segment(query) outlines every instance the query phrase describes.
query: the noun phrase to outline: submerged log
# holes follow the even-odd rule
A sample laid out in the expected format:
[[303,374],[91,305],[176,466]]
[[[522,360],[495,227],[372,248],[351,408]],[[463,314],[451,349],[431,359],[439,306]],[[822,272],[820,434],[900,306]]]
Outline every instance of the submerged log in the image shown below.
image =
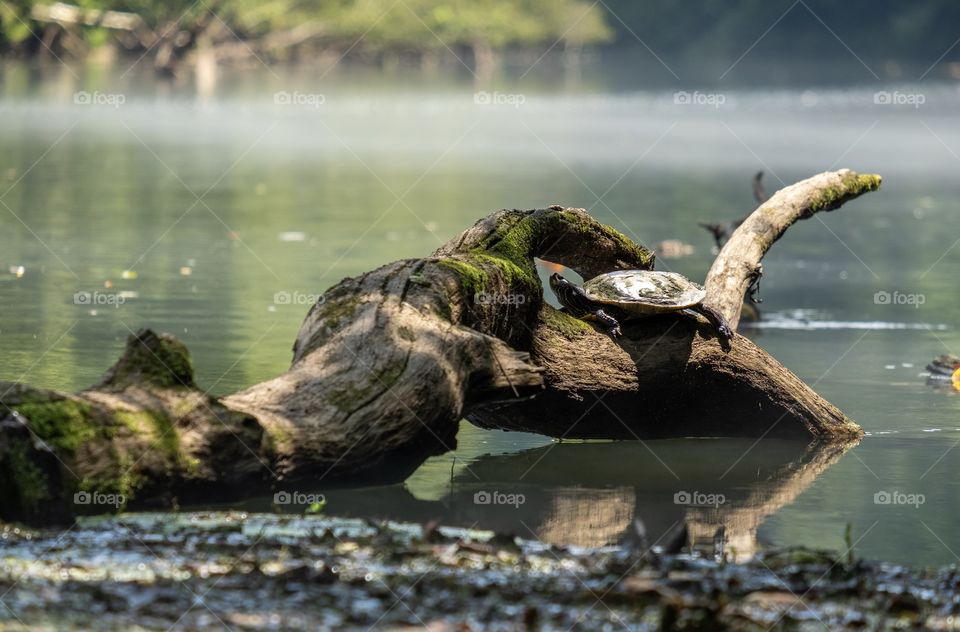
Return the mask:
[[[861,429],[748,339],[736,335],[727,351],[718,344],[707,324],[671,314],[625,324],[623,338],[615,340],[545,302],[535,257],[564,265],[587,278],[615,269],[654,267],[653,255],[615,230],[596,221],[583,210],[556,206],[532,211],[504,210],[486,217],[428,257],[395,262],[335,285],[312,307],[295,341],[292,368],[278,377],[218,400],[195,387],[187,349],[175,339],[145,330],[130,338],[125,354],[99,385],[75,395],[0,383],[0,402],[8,412],[0,432],[0,517],[48,521],[84,509],[73,502],[76,493],[110,493],[136,503],[202,498],[226,491],[248,492],[257,485],[290,485],[307,478],[314,486],[326,480],[402,480],[429,456],[453,449],[459,420],[465,417],[482,427],[534,431],[557,437],[646,438],[689,436],[771,436],[844,441],[860,437]],[[880,178],[844,171],[816,176],[776,194],[744,223],[718,258],[726,271],[709,278],[707,301],[719,308],[743,301],[743,281],[775,239],[796,219],[837,206],[879,186]]]

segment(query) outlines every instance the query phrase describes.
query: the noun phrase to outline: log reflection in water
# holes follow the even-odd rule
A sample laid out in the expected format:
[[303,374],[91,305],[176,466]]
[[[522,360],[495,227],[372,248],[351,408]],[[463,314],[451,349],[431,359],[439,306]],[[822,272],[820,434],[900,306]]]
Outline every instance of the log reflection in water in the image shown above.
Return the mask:
[[[444,524],[492,530],[552,544],[596,547],[618,544],[636,517],[644,522],[651,545],[677,525],[686,522],[693,547],[710,551],[717,528],[724,527],[727,551],[739,561],[750,559],[758,549],[757,530],[765,519],[793,501],[853,445],[824,445],[785,440],[754,441],[735,439],[649,441],[648,442],[578,443],[553,444],[520,452],[481,456],[451,477],[449,467],[426,468],[403,485],[318,490],[327,495],[327,512],[332,515],[426,523],[435,519]],[[723,499],[717,506],[703,507],[692,502]]]

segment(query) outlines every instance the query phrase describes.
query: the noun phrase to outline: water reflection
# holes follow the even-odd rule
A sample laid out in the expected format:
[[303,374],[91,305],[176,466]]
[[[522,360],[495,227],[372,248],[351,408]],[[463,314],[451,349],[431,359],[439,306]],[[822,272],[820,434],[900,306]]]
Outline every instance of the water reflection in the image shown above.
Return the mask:
[[[651,544],[685,521],[694,547],[710,548],[718,527],[725,527],[728,551],[739,560],[750,559],[760,546],[756,530],[767,517],[794,501],[818,476],[837,461],[852,445],[807,445],[796,441],[723,439],[601,443],[556,443],[515,453],[481,456],[446,479],[429,481],[443,492],[435,494],[421,481],[421,492],[399,485],[352,489],[324,489],[328,513],[338,516],[420,522],[438,520],[445,524],[493,530],[551,543],[597,547],[619,543],[635,518],[643,519]],[[261,498],[248,504],[249,509],[266,511],[273,500]],[[301,507],[285,506],[286,512],[299,511]]]

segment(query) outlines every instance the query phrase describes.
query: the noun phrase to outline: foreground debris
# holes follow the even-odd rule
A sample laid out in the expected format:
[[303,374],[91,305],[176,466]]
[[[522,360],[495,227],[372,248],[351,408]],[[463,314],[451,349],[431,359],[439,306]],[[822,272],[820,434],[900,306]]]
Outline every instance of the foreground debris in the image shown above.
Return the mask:
[[220,512],[216,513],[138,514],[85,519],[66,531],[31,531],[7,525],[0,533],[0,626],[8,630],[83,628],[102,630],[233,630],[401,629],[426,626],[431,630],[483,630],[656,629],[717,630],[801,629],[805,630],[880,629],[924,625],[929,629],[953,629],[959,607],[957,570],[919,571],[852,560],[853,556],[801,549],[770,551],[746,564],[726,563],[695,554],[664,555],[617,547],[591,549],[554,547],[493,533],[453,528],[320,517]]

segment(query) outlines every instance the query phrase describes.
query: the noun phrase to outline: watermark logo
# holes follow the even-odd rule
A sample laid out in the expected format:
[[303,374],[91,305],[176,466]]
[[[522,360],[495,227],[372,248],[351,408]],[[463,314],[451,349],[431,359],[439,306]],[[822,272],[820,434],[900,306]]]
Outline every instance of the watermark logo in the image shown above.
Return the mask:
[[721,93],[705,93],[697,91],[692,92],[682,91],[674,92],[673,98],[675,105],[696,105],[713,107],[719,109],[726,101],[726,96]]
[[474,494],[473,499],[475,505],[509,505],[517,508],[525,503],[525,494],[504,493],[495,490],[493,491],[479,491]]
[[126,99],[125,94],[115,93],[104,93],[97,91],[91,92],[83,91],[79,91],[73,94],[73,102],[77,105],[104,105],[118,108],[125,103]]
[[325,103],[326,99],[324,94],[316,93],[305,93],[297,91],[292,92],[282,91],[274,93],[274,104],[284,106],[294,106],[318,108]]
[[926,102],[925,94],[919,93],[908,93],[897,91],[890,92],[888,91],[879,91],[874,94],[874,103],[878,105],[905,105],[912,106],[917,109]]
[[98,491],[89,492],[87,491],[79,491],[74,494],[73,501],[75,505],[94,506],[110,506],[117,508],[126,505],[126,500],[124,494],[114,493],[102,493]]
[[281,491],[274,494],[273,501],[275,505],[312,505],[316,504],[323,505],[326,503],[325,495],[316,493],[304,493],[297,491]]
[[116,293],[111,293],[96,291],[91,292],[87,291],[76,291],[73,296],[73,302],[75,305],[90,306],[112,306],[116,308],[125,303],[127,297],[122,292]]
[[474,103],[478,105],[504,105],[518,108],[524,104],[526,100],[525,95],[521,94],[495,92],[479,91],[474,94]]
[[874,304],[879,305],[909,305],[919,309],[926,301],[925,295],[920,293],[904,293],[897,291],[890,292],[881,290],[874,293]]
[[925,495],[918,493],[905,493],[897,490],[891,491],[880,490],[874,494],[874,504],[879,505],[891,505],[912,506],[918,509],[920,505],[925,504]]
[[325,294],[315,294],[296,291],[292,292],[286,291],[281,291],[274,294],[273,301],[273,305],[312,305],[325,303]]
[[696,491],[691,492],[682,490],[674,494],[674,504],[679,505],[695,507],[712,507],[717,508],[726,502],[725,494],[716,493],[707,493]]
[[526,294],[490,294],[481,292],[474,295],[475,303],[485,305],[512,305],[517,306],[525,304],[527,300]]

